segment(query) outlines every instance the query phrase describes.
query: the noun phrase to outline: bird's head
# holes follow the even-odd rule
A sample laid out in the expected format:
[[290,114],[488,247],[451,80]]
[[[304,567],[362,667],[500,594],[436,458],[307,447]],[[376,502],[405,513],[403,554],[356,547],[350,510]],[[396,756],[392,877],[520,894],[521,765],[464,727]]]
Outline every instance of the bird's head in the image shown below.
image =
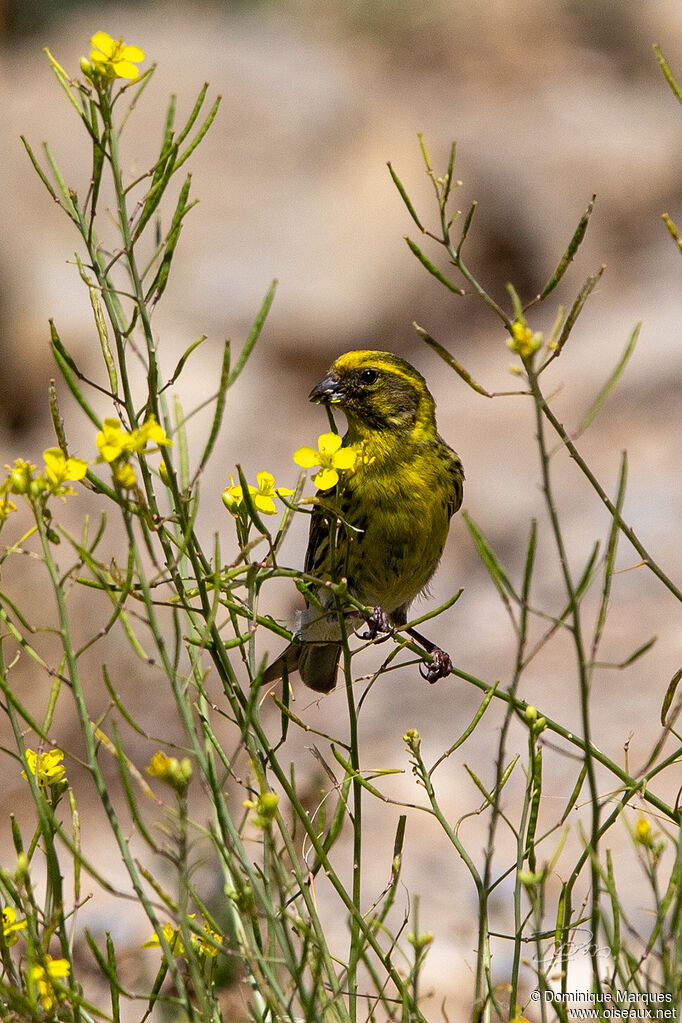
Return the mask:
[[346,415],[351,431],[384,430],[411,432],[417,428],[435,429],[435,404],[424,379],[416,369],[403,359],[390,353],[378,351],[352,351],[340,356],[333,364],[326,375],[312,390],[309,396],[311,401],[340,407]]

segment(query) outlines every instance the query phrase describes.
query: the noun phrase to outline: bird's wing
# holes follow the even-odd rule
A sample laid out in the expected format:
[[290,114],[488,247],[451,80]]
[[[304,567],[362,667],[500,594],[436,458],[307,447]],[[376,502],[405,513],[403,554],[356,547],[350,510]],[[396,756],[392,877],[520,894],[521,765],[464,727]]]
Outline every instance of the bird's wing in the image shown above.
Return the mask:
[[337,486],[324,491],[318,491],[316,496],[323,504],[316,504],[312,512],[308,543],[304,564],[304,571],[309,574],[320,575],[324,573],[329,553],[329,511],[324,507],[332,503],[337,491]]
[[460,507],[463,499],[463,486],[465,477],[462,463],[456,452],[443,442],[444,450],[444,458],[448,475],[450,480],[450,493],[448,501],[449,512],[451,517]]

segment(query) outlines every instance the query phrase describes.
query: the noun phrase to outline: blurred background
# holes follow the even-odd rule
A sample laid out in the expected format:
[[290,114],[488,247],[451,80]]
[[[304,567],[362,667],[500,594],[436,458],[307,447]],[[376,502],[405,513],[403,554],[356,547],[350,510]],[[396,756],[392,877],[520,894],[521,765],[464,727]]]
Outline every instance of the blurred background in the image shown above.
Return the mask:
[[[543,288],[594,192],[598,198],[584,245],[556,294],[528,322],[548,332],[560,301],[569,306],[587,276],[607,267],[553,373],[554,407],[569,431],[575,430],[640,320],[642,333],[625,377],[578,446],[610,494],[614,494],[621,450],[630,452],[625,519],[679,585],[682,331],[680,313],[682,261],[660,218],[664,212],[682,224],[682,115],[658,67],[652,45],[659,42],[679,80],[682,76],[682,12],[678,0],[440,0],[319,3],[313,0],[219,3],[0,2],[0,442],[4,462],[20,456],[36,460],[52,440],[46,389],[53,375],[47,318],[53,317],[67,349],[96,374],[98,348],[86,292],[72,263],[77,237],[33,172],[18,136],[49,142],[68,182],[87,183],[88,145],[41,49],[46,46],[73,75],[98,29],[140,46],[159,67],[126,133],[122,159],[131,178],[152,164],[162,133],[168,94],[178,96],[178,121],[189,113],[203,81],[224,98],[216,122],[190,162],[198,205],[186,220],[169,287],[153,319],[169,373],[191,341],[209,335],[181,379],[185,411],[204,400],[217,376],[225,337],[240,347],[273,277],[278,279],[277,297],[254,355],[230,400],[217,458],[203,481],[203,536],[221,531],[224,558],[229,561],[233,528],[218,496],[239,461],[250,478],[265,468],[290,487],[297,476],[290,454],[326,428],[325,414],[305,401],[309,390],[339,353],[355,348],[384,348],[408,358],[425,374],[438,403],[440,433],[460,452],[468,476],[464,505],[518,581],[531,517],[540,521],[540,567],[533,599],[544,608],[562,607],[561,579],[543,509],[531,406],[521,397],[487,400],[468,389],[414,334],[413,320],[430,332],[489,390],[517,389],[501,324],[472,296],[451,296],[424,272],[402,239],[417,232],[386,170],[390,160],[427,225],[437,227],[437,211],[416,138],[422,132],[436,170],[444,172],[451,140],[457,139],[458,206],[479,205],[465,251],[475,276],[502,303],[510,280],[525,302]],[[646,657],[623,670],[596,674],[593,710],[596,743],[621,764],[628,742],[631,771],[643,764],[658,734],[660,705],[668,682],[682,662],[681,608],[622,540],[603,658],[621,661],[654,634],[658,640]],[[426,965],[427,1015],[446,999],[454,1018],[467,1007],[475,929],[472,885],[445,843],[419,815],[409,820],[404,885],[421,896],[420,924],[437,935]],[[465,595],[430,631],[463,670],[506,686],[513,667],[513,632],[460,517],[456,521],[430,600],[439,603],[462,585]],[[478,695],[456,679],[429,688],[413,669],[379,679],[362,710],[367,767],[406,766],[401,735],[416,726],[424,737],[427,763],[455,741],[478,705]],[[576,576],[609,526],[597,499],[568,459],[553,459],[561,512]],[[569,643],[559,640],[530,666],[519,694],[570,727],[578,727],[578,696]],[[441,768],[442,800],[453,821],[480,802],[461,761],[491,783],[499,713],[493,709],[457,759]],[[118,684],[152,733],[181,738],[171,705],[160,701],[153,674],[119,651]],[[368,900],[389,877],[397,808],[381,805],[369,821]],[[299,691],[297,713],[320,727],[342,727],[343,693],[316,700]],[[132,984],[146,930],[115,902],[107,923],[130,950]],[[575,766],[549,751],[548,782],[561,806],[574,786]],[[93,456],[93,437],[64,395],[64,411],[73,454]],[[12,857],[7,821],[23,785],[17,771],[0,796],[2,862]],[[292,755],[314,790],[320,781],[303,737],[291,737]],[[49,681],[26,662],[16,676],[42,707]],[[79,744],[66,699],[55,725],[55,741],[68,750]],[[270,612],[290,622],[297,595],[284,585],[270,593]],[[36,607],[40,584],[29,565],[11,595]],[[390,796],[413,801],[417,796],[409,772],[385,785]],[[289,535],[288,563],[301,565],[306,539],[304,522]],[[462,834],[476,853],[484,843],[484,820],[468,822]],[[95,665],[92,684],[93,715],[109,705]],[[625,849],[616,862],[636,892],[637,869]],[[107,855],[105,832],[87,837],[93,857]],[[670,801],[682,782],[679,772],[660,783]],[[371,650],[357,666],[377,667],[382,653]],[[510,741],[511,753],[526,746],[521,728]],[[504,944],[495,965],[504,979]],[[646,911],[633,894],[633,918]],[[70,504],[64,516],[83,515]]]

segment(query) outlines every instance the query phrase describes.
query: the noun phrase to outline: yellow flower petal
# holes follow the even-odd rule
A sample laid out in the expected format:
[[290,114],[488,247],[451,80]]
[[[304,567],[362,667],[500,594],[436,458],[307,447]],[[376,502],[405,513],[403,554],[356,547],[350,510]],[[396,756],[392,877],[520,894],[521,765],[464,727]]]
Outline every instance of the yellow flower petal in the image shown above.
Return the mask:
[[51,978],[59,978],[68,976],[70,972],[70,967],[69,962],[65,959],[61,959],[51,960],[48,956],[48,973]]
[[268,497],[274,490],[274,485],[275,483],[274,476],[270,473],[266,471],[257,472],[257,479],[258,489],[261,494]]
[[256,509],[264,514],[273,515],[277,513],[277,509],[273,500],[269,495],[261,493],[256,493],[253,498]]
[[110,35],[102,31],[98,31],[91,39],[91,45],[95,48],[99,49],[105,56],[110,57],[113,55],[119,43],[113,39]]
[[330,432],[318,436],[318,442],[320,455],[329,457],[335,454],[341,446],[342,442],[340,435]]
[[139,69],[136,65],[124,60],[116,60],[111,63],[117,77],[128,80],[133,80],[139,76]]
[[139,47],[132,45],[128,45],[123,48],[120,56],[123,60],[135,62],[140,62],[144,60],[146,55]]
[[294,452],[293,459],[295,463],[304,468],[310,468],[320,464],[320,453],[309,446],[302,446]]
[[357,457],[356,451],[351,448],[347,447],[345,448],[340,448],[332,458],[332,463],[334,468],[344,470],[352,469],[354,467]]
[[333,487],[337,484],[339,477],[338,472],[333,468],[323,468],[315,475],[313,482],[321,490],[327,490]]

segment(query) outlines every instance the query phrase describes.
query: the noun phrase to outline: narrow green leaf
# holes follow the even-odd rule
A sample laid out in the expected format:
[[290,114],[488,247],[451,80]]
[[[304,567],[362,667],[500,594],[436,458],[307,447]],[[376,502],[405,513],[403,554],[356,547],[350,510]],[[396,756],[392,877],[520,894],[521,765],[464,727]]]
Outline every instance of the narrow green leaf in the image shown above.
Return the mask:
[[606,622],[619,536],[620,536],[619,523],[624,501],[627,481],[627,452],[623,452],[622,457],[615,503],[616,515],[612,518],[607,541],[602,593],[592,645],[593,657],[601,639]]
[[169,153],[173,142],[173,132],[177,99],[176,94],[170,94],[169,101],[164,128],[164,133],[162,147],[162,153]]
[[519,598],[515,590],[484,536],[476,524],[465,511],[463,516],[480,557],[488,571],[495,586],[505,599],[510,595],[515,602],[520,603]]
[[579,431],[583,432],[592,422],[604,404],[623,372],[634,350],[641,327],[641,322],[636,325],[616,366],[583,417],[579,425]]
[[239,355],[237,362],[229,377],[227,385],[228,389],[234,384],[242,371],[257,341],[274,299],[278,281],[274,278],[265,296],[250,332]]
[[593,195],[585,212],[582,216],[567,248],[560,260],[554,272],[541,292],[541,299],[545,299],[558,284],[575,255],[584,237],[590,217],[593,211],[597,195]]
[[561,891],[557,905],[557,912],[554,936],[555,952],[564,944],[564,921],[566,905],[567,883],[563,882],[561,887]]
[[428,258],[414,242],[406,235],[405,240],[409,248],[429,273],[437,279],[442,284],[455,294],[464,295],[465,292],[452,283]]
[[496,682],[488,691],[485,695],[479,707],[470,723],[464,731],[459,737],[435,762],[428,772],[430,778],[438,766],[466,741],[466,740],[473,732],[486,711],[496,692],[500,682]]
[[[400,873],[400,863],[402,856],[406,826],[406,814],[400,814],[394,840],[393,857],[393,873]],[[398,860],[398,867],[394,866]]]
[[443,203],[447,202],[453,186],[457,184],[453,179],[455,161],[456,157],[456,142],[452,140],[447,168],[446,172],[443,193]]
[[[93,144],[92,157],[91,192],[90,195],[90,217],[94,217],[100,190],[105,158],[105,150],[107,139],[106,132],[101,140],[93,130],[92,146]],[[93,126],[96,124],[96,108],[94,102],[91,101],[91,118]]]
[[386,801],[386,796],[370,783],[360,772],[355,770],[350,762],[345,759],[332,743],[331,747],[333,755],[339,764],[344,768],[347,777],[351,777],[355,780],[372,795],[382,801]]
[[[532,753],[531,803],[530,810],[524,845],[528,859],[529,870],[534,872],[536,869],[535,840],[542,789],[542,747],[533,745]],[[535,741],[531,733],[530,741],[532,745]]]
[[469,210],[465,219],[456,252],[457,259],[459,259],[463,245],[469,232],[475,211],[477,207],[477,202],[474,201]]
[[184,141],[196,121],[204,102],[208,88],[208,84],[206,81],[201,88],[194,106],[185,125],[177,135],[176,140],[179,146]]
[[147,732],[140,727],[122,702],[111,681],[106,664],[102,664],[102,674],[106,688],[112,700],[113,705],[118,709],[124,719],[130,726],[133,730],[143,737],[147,738]]
[[413,326],[419,337],[441,357],[460,377],[469,386],[478,393],[486,397],[491,398],[492,396],[484,387],[476,382],[471,376],[454,358],[447,350],[420,326],[414,321]]
[[492,797],[492,793],[488,791],[475,773],[470,769],[466,763],[463,766],[479,791],[480,791],[484,798],[487,805],[491,805],[493,801]]
[[463,766],[476,786],[483,795],[488,805],[492,805],[495,798],[499,796],[503,789],[519,759],[518,753],[510,763],[503,773],[498,787],[489,792],[474,772],[470,769],[466,763]]
[[[338,802],[327,832],[322,843],[322,847],[325,853],[329,852],[341,833],[342,829],[348,810],[348,797],[352,780],[351,776],[347,775],[340,786]],[[318,870],[321,863],[317,861],[316,867]]]
[[195,206],[198,200],[187,203],[191,182],[191,175],[188,174],[182,187],[163,250],[162,260],[152,283],[148,289],[146,297],[146,301],[158,302],[165,289],[169,274],[173,257],[182,228],[185,215]]
[[176,158],[173,168],[173,174],[188,159],[200,143],[210,128],[217,114],[222,99],[219,95],[214,102],[204,122],[195,137],[184,152]]
[[612,912],[612,933],[610,943],[616,957],[621,950],[620,931],[621,901],[617,889],[613,866],[613,862],[611,850],[607,848],[606,853],[607,879],[607,889],[609,893]]
[[97,429],[101,430],[102,424],[100,419],[86,401],[78,384],[77,377],[80,375],[73,360],[64,347],[57,333],[54,322],[50,319],[51,345],[53,354],[64,380],[80,406]]
[[667,722],[666,720],[674,697],[678,686],[682,678],[682,668],[680,668],[671,679],[666,691],[661,709],[660,719],[663,726],[666,726]]
[[21,135],[20,137],[23,144],[30,159],[34,169],[43,183],[49,194],[56,203],[60,203],[59,198],[51,183],[38,162],[36,157],[32,149],[25,136]]
[[675,79],[663,55],[659,45],[655,43],[654,48],[660,67],[674,94],[680,103],[682,103],[682,90]]
[[189,357],[206,339],[208,335],[202,335],[189,346],[180,358],[171,376],[165,385],[161,389],[160,393],[174,384],[180,375]]
[[564,323],[564,325],[554,351],[554,358],[559,356],[585,303],[606,269],[605,265],[602,265],[595,275],[587,278],[573,304]]
[[110,979],[110,986],[113,1023],[120,1023],[120,994],[125,993],[118,979],[118,972],[115,953],[115,947],[111,937],[111,933],[107,930],[106,935],[107,961]]
[[13,813],[10,817],[11,828],[13,844],[17,855],[21,855],[24,851],[23,841],[21,833],[20,827]]
[[76,200],[75,194],[67,185],[59,167],[51,152],[47,143],[43,143],[43,149],[62,197],[61,206],[76,225],[80,226],[80,218],[75,204]]
[[423,137],[423,133],[418,133],[418,138],[421,151],[427,172],[431,175],[433,173],[432,168],[429,157]]
[[561,818],[560,823],[564,823],[571,811],[574,807],[578,799],[584,783],[587,773],[587,765],[583,764],[577,780]]
[[110,345],[106,321],[100,300],[100,292],[86,272],[81,260],[76,253],[75,259],[79,270],[80,277],[87,286],[101,349],[107,372],[112,396],[116,396],[118,392],[118,379],[114,357]]
[[58,445],[68,458],[68,449],[64,426],[64,421],[60,411],[54,379],[51,379],[49,385],[49,404],[51,417],[54,430]]
[[537,520],[532,518],[527,548],[523,582],[522,586],[521,597],[524,607],[528,604],[533,571],[535,559],[537,536]]
[[152,183],[146,196],[145,201],[132,234],[132,241],[135,242],[140,236],[146,225],[160,203],[175,168],[174,163],[177,152],[177,144],[167,139],[163,146],[155,167]]
[[506,289],[511,299],[514,312],[514,320],[523,321],[524,310],[519,295],[512,283],[508,282],[506,285]]
[[69,101],[74,107],[81,118],[83,118],[83,111],[72,91],[72,80],[63,67],[54,58],[48,48],[44,47],[44,52],[48,58],[56,77],[59,82]]
[[[190,465],[188,439],[187,435],[186,420],[180,399],[178,395],[174,396],[173,410],[173,414],[175,422],[175,438],[177,442],[179,475],[181,489],[186,492],[189,488],[190,472]],[[166,448],[164,452],[169,453]]]
[[125,90],[132,89],[132,96],[127,109],[122,119],[118,130],[121,135],[128,120],[135,108],[138,102],[151,80],[158,64],[154,63],[136,79],[127,86]]
[[230,342],[227,338],[224,346],[221,372],[216,400],[216,406],[209,436],[199,463],[199,471],[203,470],[208,462],[215,444],[221,425],[225,407],[227,390],[229,385],[230,369]]
[[389,161],[387,164],[391,177],[411,217],[421,232],[423,232],[424,228],[401,181],[400,180]]
[[667,213],[663,213],[661,216],[669,232],[675,241],[681,252],[682,250],[682,238],[679,233],[678,229]]
[[281,711],[280,715],[281,727],[281,731],[279,745],[283,744],[286,740],[288,734],[291,717],[290,705],[291,693],[291,687],[289,683],[289,672],[287,664],[285,660],[283,667],[282,684],[282,698],[279,702]]

